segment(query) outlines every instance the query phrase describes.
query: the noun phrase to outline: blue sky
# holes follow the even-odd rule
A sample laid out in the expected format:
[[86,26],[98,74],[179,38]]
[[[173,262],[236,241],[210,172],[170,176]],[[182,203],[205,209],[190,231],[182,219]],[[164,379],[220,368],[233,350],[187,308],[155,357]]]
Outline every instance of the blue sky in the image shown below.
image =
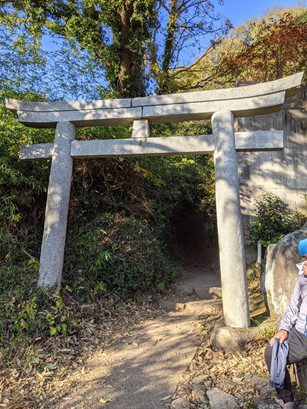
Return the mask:
[[236,26],[241,25],[244,21],[253,17],[259,17],[264,14],[270,9],[275,6],[286,7],[290,6],[305,5],[306,7],[306,2],[300,1],[278,0],[225,0],[223,5],[218,8],[221,14],[230,19],[232,23]]

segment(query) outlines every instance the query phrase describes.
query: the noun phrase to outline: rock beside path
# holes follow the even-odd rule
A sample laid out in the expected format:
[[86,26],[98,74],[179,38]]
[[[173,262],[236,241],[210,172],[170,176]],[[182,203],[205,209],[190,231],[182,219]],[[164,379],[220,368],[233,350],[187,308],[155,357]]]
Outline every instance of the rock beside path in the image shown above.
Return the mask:
[[236,402],[235,398],[231,395],[217,388],[213,388],[212,390],[207,391],[207,395],[209,399],[210,407],[212,409],[234,409],[239,408],[238,404]]
[[216,350],[221,349],[226,352],[240,350],[244,349],[246,343],[252,339],[255,335],[255,331],[251,328],[245,329],[247,330],[223,326],[220,324],[216,324],[211,334],[210,339],[210,344],[212,348]]
[[190,409],[190,403],[188,399],[184,397],[182,397],[175,399],[171,404],[171,409]]
[[196,404],[206,404],[207,400],[206,395],[206,391],[203,385],[199,383],[197,384],[195,384],[191,392],[191,400]]
[[298,250],[298,244],[300,240],[307,237],[307,223],[301,229],[289,234],[284,237],[276,244],[269,245],[267,249],[265,259],[263,265],[261,280],[262,290],[271,315],[277,317],[281,316],[284,312],[287,306],[293,291],[293,289],[298,278],[298,270],[295,264],[300,262],[300,256]]

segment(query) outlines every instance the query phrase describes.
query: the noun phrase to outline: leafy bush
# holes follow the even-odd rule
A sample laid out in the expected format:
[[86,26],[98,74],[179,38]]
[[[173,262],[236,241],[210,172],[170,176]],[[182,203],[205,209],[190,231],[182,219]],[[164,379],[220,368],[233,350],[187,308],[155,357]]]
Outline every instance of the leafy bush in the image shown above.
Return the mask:
[[74,332],[78,326],[78,322],[72,309],[65,305],[61,295],[57,294],[48,294],[36,287],[37,273],[37,266],[33,263],[25,263],[23,269],[16,265],[11,264],[1,266],[0,297],[0,348],[7,355],[5,359],[8,363],[10,359],[9,355],[19,354],[22,348],[27,348],[31,342],[37,339],[43,341],[51,337],[60,335],[64,337]]
[[255,246],[260,239],[262,245],[266,247],[272,243],[276,243],[287,234],[296,230],[302,226],[302,215],[298,212],[289,208],[289,205],[276,196],[268,192],[256,201],[256,219],[250,223],[249,227],[250,243],[251,246]]
[[123,297],[134,297],[141,293],[148,291],[161,291],[175,278],[175,268],[168,259],[164,246],[156,237],[153,229],[146,220],[139,220],[134,217],[111,213],[103,215],[87,225],[78,236],[71,239],[69,247],[66,253],[64,271],[65,269],[64,279],[75,294],[82,298],[89,296],[93,298],[110,293]]

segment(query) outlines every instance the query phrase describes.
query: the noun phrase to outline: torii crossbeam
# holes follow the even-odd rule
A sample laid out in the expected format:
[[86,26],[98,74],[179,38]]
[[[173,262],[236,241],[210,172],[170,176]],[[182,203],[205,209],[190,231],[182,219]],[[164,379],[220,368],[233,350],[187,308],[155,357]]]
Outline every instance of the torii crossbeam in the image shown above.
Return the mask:
[[[73,158],[89,158],[122,157],[149,155],[153,156],[194,153],[214,153],[217,219],[223,306],[225,322],[227,326],[246,328],[250,323],[246,278],[245,252],[244,247],[236,151],[279,150],[283,148],[283,131],[234,132],[234,117],[240,117],[275,112],[280,110],[286,97],[294,96],[298,92],[303,76],[303,72],[278,80],[245,87],[123,99],[64,102],[31,102],[8,99],[5,104],[7,108],[17,111],[19,121],[27,126],[43,128],[56,127],[54,144],[39,144],[21,147],[20,159],[34,160],[51,158],[51,167],[47,198],[43,238],[41,249],[38,286],[48,289],[59,289],[61,282],[71,181]],[[202,120],[211,118],[213,135],[176,136],[150,138],[150,123],[189,120]],[[132,139],[123,139],[75,141],[75,127],[129,124],[133,123]]]

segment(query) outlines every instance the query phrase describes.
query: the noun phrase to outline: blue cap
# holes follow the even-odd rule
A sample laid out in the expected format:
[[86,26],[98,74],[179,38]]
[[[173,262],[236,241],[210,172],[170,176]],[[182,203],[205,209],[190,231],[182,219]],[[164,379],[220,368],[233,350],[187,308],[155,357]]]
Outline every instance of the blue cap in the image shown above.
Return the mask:
[[301,256],[307,255],[307,238],[302,240],[301,240],[298,245],[299,252]]

